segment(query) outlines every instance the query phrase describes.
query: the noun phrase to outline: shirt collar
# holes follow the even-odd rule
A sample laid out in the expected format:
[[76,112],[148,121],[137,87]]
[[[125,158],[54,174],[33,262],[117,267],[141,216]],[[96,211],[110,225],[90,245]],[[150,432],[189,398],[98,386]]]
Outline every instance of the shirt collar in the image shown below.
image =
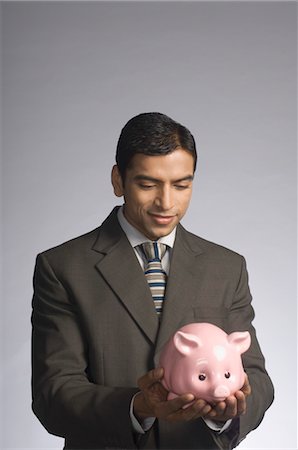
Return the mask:
[[[123,206],[119,208],[117,215],[120,225],[125,233],[132,247],[135,247],[150,240],[143,234],[128,222],[124,215],[123,210]],[[158,242],[165,244],[169,247],[173,249],[176,233],[176,226],[169,234],[158,239]]]

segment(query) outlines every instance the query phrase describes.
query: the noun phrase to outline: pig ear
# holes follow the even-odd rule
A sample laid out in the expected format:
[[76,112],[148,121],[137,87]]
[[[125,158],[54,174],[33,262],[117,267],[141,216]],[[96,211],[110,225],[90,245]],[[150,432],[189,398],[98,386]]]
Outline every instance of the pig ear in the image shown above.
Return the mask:
[[241,354],[245,352],[250,347],[251,339],[250,335],[248,331],[244,331],[246,332],[234,332],[229,335],[228,336],[228,342],[236,346],[237,351]]
[[191,354],[192,351],[196,349],[201,345],[200,341],[198,337],[192,334],[187,333],[180,331],[178,331],[174,336],[174,344],[177,350],[183,355],[187,355]]

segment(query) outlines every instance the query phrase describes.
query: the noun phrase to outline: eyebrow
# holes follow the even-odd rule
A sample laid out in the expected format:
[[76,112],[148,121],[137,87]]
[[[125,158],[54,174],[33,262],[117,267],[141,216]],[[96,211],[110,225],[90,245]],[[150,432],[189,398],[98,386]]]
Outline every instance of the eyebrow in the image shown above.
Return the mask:
[[[148,181],[157,183],[161,182],[161,180],[156,178],[145,175],[139,174],[141,175],[136,175],[134,178],[134,180],[139,181]],[[193,175],[188,175],[184,177],[173,181],[173,183],[185,182],[189,181],[187,182],[193,181],[194,177]]]

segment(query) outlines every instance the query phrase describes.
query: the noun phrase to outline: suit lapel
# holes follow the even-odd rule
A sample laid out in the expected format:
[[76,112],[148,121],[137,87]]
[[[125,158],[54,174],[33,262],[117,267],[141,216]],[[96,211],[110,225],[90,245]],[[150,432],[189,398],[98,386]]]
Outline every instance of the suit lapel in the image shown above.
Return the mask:
[[116,207],[101,226],[97,240],[92,249],[100,254],[96,267],[137,324],[156,347],[157,353],[173,333],[181,326],[186,310],[191,308],[195,303],[195,299],[197,295],[197,286],[198,278],[196,268],[198,263],[197,258],[203,253],[196,240],[192,240],[189,233],[180,225],[178,225],[166,290],[166,294],[160,327],[149,287],[139,263],[131,246],[117,219],[117,209]]
[[131,246],[117,219],[117,212],[115,209],[102,225],[100,229],[100,233],[93,249],[101,254],[96,267],[127,310],[150,340],[155,344],[159,326],[159,322],[154,307],[154,305],[149,287],[139,263]]
[[166,295],[163,308],[162,319],[161,325],[156,348],[157,353],[170,337],[181,325],[186,311],[194,305],[197,292],[196,284],[197,282],[197,273],[195,268],[198,263],[196,258],[204,252],[198,246],[195,241],[190,241],[188,233],[180,224],[177,229],[176,237],[171,260],[170,270],[166,290]]

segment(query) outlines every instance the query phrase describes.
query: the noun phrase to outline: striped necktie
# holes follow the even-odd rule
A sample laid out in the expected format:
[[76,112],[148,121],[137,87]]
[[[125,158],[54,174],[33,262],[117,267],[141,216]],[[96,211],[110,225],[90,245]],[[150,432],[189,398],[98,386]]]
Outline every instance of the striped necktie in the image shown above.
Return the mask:
[[155,242],[146,242],[141,245],[141,248],[147,260],[147,265],[144,272],[148,282],[152,295],[156,311],[159,316],[161,314],[166,284],[166,280],[167,276],[161,265],[161,260],[164,255],[166,251],[166,245],[161,243]]

